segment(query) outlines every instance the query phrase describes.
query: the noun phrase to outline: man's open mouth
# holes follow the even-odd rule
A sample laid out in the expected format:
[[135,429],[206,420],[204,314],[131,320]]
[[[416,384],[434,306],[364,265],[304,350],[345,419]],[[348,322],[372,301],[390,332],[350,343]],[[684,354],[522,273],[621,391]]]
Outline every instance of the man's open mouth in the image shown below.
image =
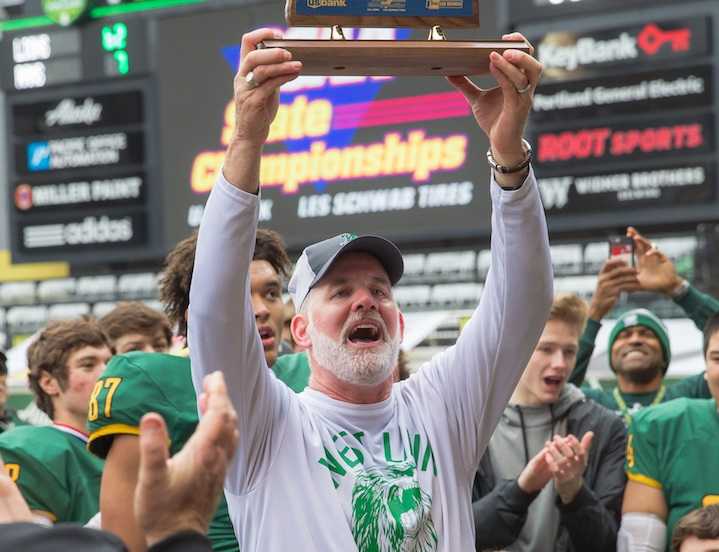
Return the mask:
[[354,344],[373,344],[379,342],[382,337],[382,332],[380,327],[376,323],[368,322],[363,322],[353,327],[348,335],[348,341]]
[[274,343],[275,332],[270,328],[265,326],[258,328],[258,332],[262,341],[263,345],[273,345]]

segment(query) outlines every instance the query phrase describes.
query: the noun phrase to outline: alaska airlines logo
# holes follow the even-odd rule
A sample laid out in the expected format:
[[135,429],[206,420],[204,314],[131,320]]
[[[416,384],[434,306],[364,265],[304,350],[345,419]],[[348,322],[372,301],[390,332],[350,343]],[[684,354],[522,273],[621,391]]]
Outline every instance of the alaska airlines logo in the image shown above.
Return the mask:
[[307,6],[314,9],[318,8],[331,7],[335,8],[338,7],[347,7],[347,0],[307,0]]

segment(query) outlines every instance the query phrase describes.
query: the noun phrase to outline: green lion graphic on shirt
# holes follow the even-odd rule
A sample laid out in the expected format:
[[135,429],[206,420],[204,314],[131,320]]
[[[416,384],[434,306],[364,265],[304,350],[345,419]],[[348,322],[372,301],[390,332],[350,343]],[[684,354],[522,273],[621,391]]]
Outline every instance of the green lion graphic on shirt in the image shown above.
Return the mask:
[[415,476],[416,466],[411,461],[380,468],[371,468],[357,476],[352,492],[353,526],[353,536],[360,552],[431,552],[437,550],[437,536],[431,516],[431,497],[421,489]]

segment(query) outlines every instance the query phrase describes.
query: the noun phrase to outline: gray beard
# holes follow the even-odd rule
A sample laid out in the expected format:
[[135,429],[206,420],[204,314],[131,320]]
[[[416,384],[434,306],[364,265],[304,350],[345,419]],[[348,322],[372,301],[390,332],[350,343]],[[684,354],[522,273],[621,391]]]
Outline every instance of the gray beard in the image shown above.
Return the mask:
[[400,338],[398,334],[391,342],[386,342],[373,350],[350,351],[345,345],[334,340],[317,329],[311,320],[308,329],[312,344],[312,353],[319,364],[342,381],[352,384],[370,386],[379,384],[391,376],[397,363],[400,347]]

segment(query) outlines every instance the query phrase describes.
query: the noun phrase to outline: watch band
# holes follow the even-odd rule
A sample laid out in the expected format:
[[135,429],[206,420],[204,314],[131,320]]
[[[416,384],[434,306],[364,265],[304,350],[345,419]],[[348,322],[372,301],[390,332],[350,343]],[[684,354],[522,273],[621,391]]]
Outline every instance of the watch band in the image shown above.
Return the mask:
[[530,144],[524,138],[522,142],[525,152],[526,158],[520,163],[513,166],[507,166],[498,164],[493,155],[491,148],[487,150],[487,161],[491,168],[495,171],[502,174],[510,174],[520,172],[529,166],[532,160],[532,149]]

